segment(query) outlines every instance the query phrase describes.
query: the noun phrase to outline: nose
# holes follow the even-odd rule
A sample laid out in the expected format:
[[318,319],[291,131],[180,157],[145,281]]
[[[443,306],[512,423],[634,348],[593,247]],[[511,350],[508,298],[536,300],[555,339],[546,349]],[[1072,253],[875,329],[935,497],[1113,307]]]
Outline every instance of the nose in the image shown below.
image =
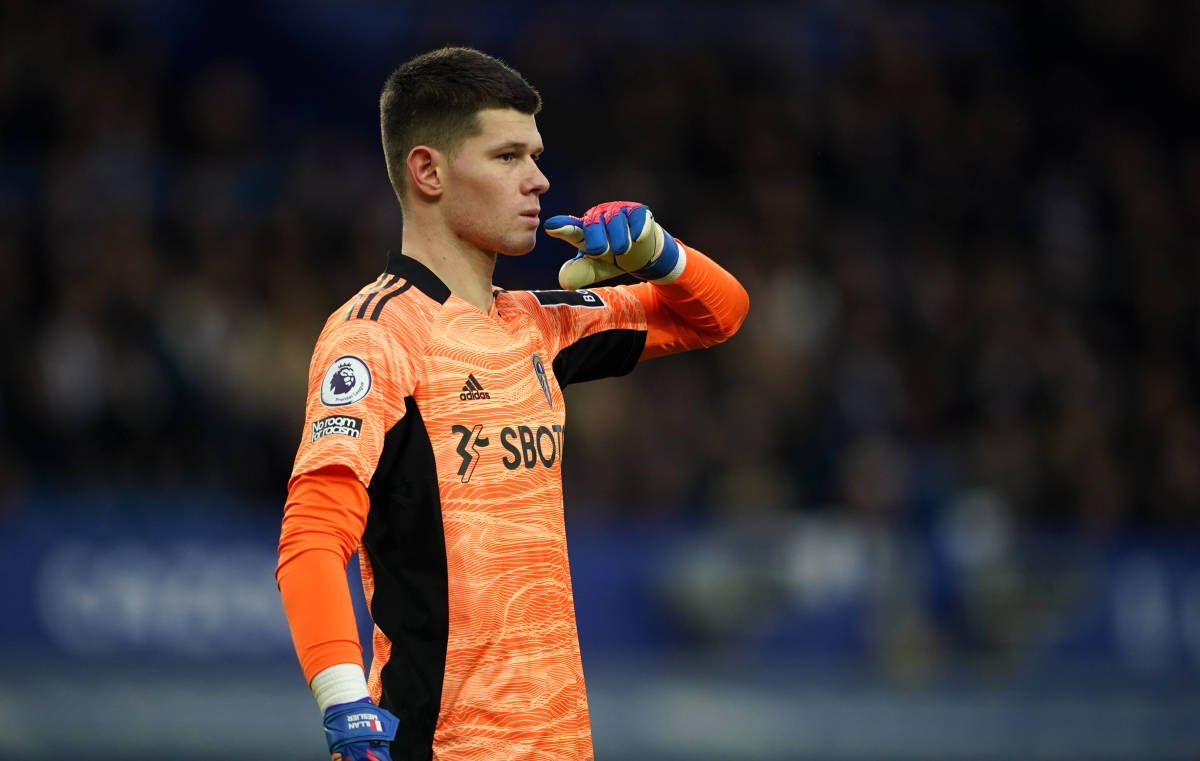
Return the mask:
[[532,162],[533,172],[531,179],[531,186],[529,192],[539,195],[545,193],[549,187],[549,181],[536,162]]

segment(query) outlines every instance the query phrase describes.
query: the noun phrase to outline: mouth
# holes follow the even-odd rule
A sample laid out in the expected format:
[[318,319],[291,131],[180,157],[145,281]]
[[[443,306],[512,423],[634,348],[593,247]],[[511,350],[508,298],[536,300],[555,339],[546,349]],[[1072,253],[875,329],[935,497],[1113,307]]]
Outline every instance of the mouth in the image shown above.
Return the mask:
[[531,221],[535,224],[540,224],[540,217],[539,219],[540,210],[538,207],[533,209],[521,211],[520,216]]

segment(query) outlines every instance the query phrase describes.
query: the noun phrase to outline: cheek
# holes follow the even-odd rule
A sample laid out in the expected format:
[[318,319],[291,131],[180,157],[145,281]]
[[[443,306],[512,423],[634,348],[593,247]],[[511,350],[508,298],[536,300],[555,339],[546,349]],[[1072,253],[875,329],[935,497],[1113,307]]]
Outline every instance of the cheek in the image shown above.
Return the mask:
[[474,189],[460,188],[460,192],[454,197],[450,210],[449,218],[454,226],[460,230],[466,231],[471,230],[475,231],[487,229],[489,220],[489,205],[485,196],[478,194]]
[[458,236],[483,249],[496,250],[505,250],[514,244],[504,242],[508,235],[504,219],[505,202],[501,193],[496,190],[497,182],[488,182],[487,178],[473,177],[461,180],[447,198],[446,220]]
[[455,188],[452,196],[459,214],[465,217],[472,217],[479,218],[485,215],[496,206],[494,194],[491,189],[493,183],[489,182],[487,177],[475,175],[462,178]]

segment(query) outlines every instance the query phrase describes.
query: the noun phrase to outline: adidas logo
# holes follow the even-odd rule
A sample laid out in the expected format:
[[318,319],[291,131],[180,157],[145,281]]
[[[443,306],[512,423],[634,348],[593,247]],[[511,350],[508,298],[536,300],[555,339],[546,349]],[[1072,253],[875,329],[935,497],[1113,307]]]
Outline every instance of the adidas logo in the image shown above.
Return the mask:
[[473,374],[469,374],[466,384],[464,385],[460,394],[460,400],[490,399],[490,394],[484,390],[482,386]]

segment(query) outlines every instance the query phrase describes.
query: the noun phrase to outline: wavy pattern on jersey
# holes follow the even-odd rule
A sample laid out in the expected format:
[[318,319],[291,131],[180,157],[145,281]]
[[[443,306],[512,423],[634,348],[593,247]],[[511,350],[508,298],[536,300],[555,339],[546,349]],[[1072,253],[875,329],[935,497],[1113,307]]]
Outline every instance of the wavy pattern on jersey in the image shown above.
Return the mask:
[[[491,314],[483,314],[452,295],[443,305],[412,291],[392,294],[405,284],[381,278],[335,312],[318,342],[310,378],[309,422],[327,412],[319,401],[320,385],[327,365],[345,352],[369,360],[376,384],[366,398],[335,412],[364,418],[361,439],[331,435],[301,446],[296,469],[315,469],[329,463],[350,463],[366,484],[376,466],[388,427],[399,421],[406,395],[413,397],[433,448],[446,552],[449,627],[440,707],[433,740],[433,757],[442,761],[492,761],[511,758],[583,761],[593,757],[589,720],[576,628],[562,508],[561,473],[565,400],[551,369],[556,352],[586,336],[609,328],[645,328],[644,312],[632,292],[605,293],[606,309],[543,308],[530,293],[500,293]],[[376,701],[384,690],[384,667],[394,658],[405,658],[377,625],[373,634],[373,659],[367,684]],[[376,304],[384,296],[392,295],[378,321],[351,318],[374,291]],[[369,606],[376,596],[375,570],[360,547],[363,587]],[[553,404],[548,404],[531,362],[536,351],[546,370]],[[463,450],[472,457],[468,480],[462,480]],[[463,397],[465,386],[488,393]],[[462,430],[472,434],[464,444]]]
[[[583,759],[592,755],[584,682],[576,632],[562,512],[561,476],[563,409],[562,393],[552,382],[553,406],[548,405],[533,369],[532,354],[537,351],[548,362],[552,346],[528,313],[502,307],[487,316],[451,297],[432,331],[416,399],[427,421],[438,467],[449,586],[449,632],[441,710],[434,740],[434,758],[467,761],[504,758]],[[459,477],[461,435],[450,432],[453,424],[474,430],[487,445],[474,447],[478,460],[467,484]],[[542,448],[530,468],[503,443],[521,451],[520,426],[532,432],[543,429]],[[468,374],[472,374],[491,398],[461,400],[460,391]]]
[[[349,465],[364,484],[368,484],[375,469],[387,432],[403,415],[404,402],[416,380],[414,356],[399,351],[396,347],[423,347],[428,337],[429,316],[441,306],[399,281],[384,289],[379,288],[386,278],[382,276],[336,310],[328,319],[316,343],[309,370],[306,420],[292,475],[313,471],[332,464]],[[326,371],[334,361],[345,355],[361,358],[371,371],[372,385],[366,396],[352,404],[330,407],[321,402],[321,387]],[[356,417],[362,420],[360,436],[327,435],[312,442],[312,423],[328,416]],[[385,315],[403,315],[385,323],[367,319],[346,319],[353,307],[372,295],[378,299],[394,296]]]
[[[334,464],[349,465],[365,485],[374,484],[366,526],[337,524],[329,529],[349,539],[361,531],[360,558],[365,594],[381,624],[375,627],[369,685],[373,699],[383,698],[407,718],[403,755],[432,756],[440,761],[496,761],[511,759],[591,761],[592,749],[567,558],[560,480],[564,417],[559,371],[567,383],[627,372],[636,359],[707,345],[714,340],[712,305],[725,303],[714,292],[741,286],[703,256],[689,249],[689,267],[677,282],[661,289],[648,284],[590,289],[603,303],[573,294],[498,293],[487,315],[459,300],[422,264],[406,257],[390,257],[386,273],[337,310],[326,324],[312,359],[306,422],[294,474]],[[319,400],[325,370],[344,353],[367,362],[374,377],[371,393],[349,405],[328,407]],[[359,438],[347,422],[329,422],[313,442],[313,423],[332,414],[362,419]],[[544,392],[533,369],[533,354],[538,353],[549,391]],[[725,300],[744,306],[744,291]],[[725,320],[736,329],[740,314]],[[726,279],[706,281],[718,270]]]

